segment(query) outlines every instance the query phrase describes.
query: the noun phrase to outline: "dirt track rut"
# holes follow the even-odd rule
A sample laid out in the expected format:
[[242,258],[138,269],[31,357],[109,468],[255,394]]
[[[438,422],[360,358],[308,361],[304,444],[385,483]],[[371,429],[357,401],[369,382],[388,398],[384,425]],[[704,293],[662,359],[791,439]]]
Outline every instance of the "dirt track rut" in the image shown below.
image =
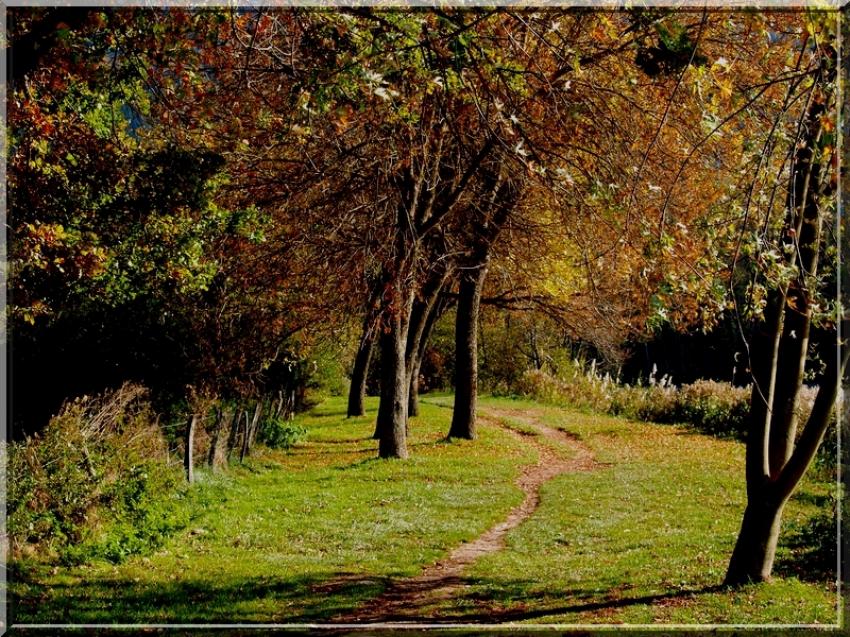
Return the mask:
[[[590,471],[598,466],[590,449],[576,437],[542,423],[534,417],[520,410],[488,409],[481,410],[479,416],[484,424],[501,428],[535,448],[538,453],[538,463],[525,467],[515,483],[526,494],[523,502],[512,510],[505,519],[499,522],[477,538],[458,547],[445,558],[428,567],[418,576],[394,581],[383,594],[371,600],[348,615],[335,617],[332,621],[342,623],[420,622],[426,619],[422,613],[423,608],[450,597],[465,585],[461,576],[465,568],[481,557],[503,549],[507,533],[529,518],[539,506],[541,485],[560,474]],[[504,419],[522,423],[526,427],[534,430],[541,436],[565,446],[570,450],[570,457],[565,457],[547,445],[537,441],[536,436],[521,433],[505,423]]]

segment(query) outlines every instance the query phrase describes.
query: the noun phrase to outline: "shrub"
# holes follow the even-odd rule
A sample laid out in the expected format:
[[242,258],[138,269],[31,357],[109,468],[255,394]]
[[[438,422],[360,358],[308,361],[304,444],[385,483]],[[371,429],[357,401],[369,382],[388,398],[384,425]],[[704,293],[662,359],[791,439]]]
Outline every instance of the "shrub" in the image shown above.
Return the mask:
[[701,431],[723,437],[728,436],[742,438],[746,433],[748,424],[750,392],[749,388],[734,387],[730,384],[707,380],[700,380],[691,384],[682,386],[677,393],[676,408],[678,421],[691,424]]
[[173,530],[188,523],[185,508],[177,505],[182,495],[182,476],[177,466],[169,466],[166,443],[151,411],[144,388],[128,384],[115,391],[91,398],[85,397],[66,404],[40,435],[8,446],[8,527],[13,557],[36,552],[68,562],[80,562],[95,556],[115,561],[156,546]]
[[[839,526],[838,501],[834,493],[829,493],[820,505],[816,514],[801,523],[792,523],[786,531],[786,546],[791,552],[779,558],[776,570],[781,574],[795,576],[801,579],[814,581],[835,580],[838,560],[838,530]],[[845,526],[842,532],[846,532]]]
[[287,449],[304,440],[307,435],[307,430],[303,427],[283,418],[267,418],[261,424],[258,434],[258,440],[270,448],[277,449]]
[[580,408],[602,411],[609,411],[612,399],[612,391],[616,389],[615,383],[608,377],[599,378],[595,374],[595,369],[584,371],[578,363],[573,363],[568,377],[555,377],[541,370],[531,369],[526,371],[517,382],[516,390],[517,394],[533,398],[542,402],[568,404]]
[[516,393],[544,402],[560,404],[658,423],[685,423],[712,435],[742,437],[746,430],[749,408],[750,389],[710,380],[702,380],[676,388],[667,376],[656,380],[653,374],[648,380],[648,384],[618,385],[607,374],[599,377],[593,364],[586,370],[575,360],[566,376],[555,377],[540,370],[527,370],[516,385]]

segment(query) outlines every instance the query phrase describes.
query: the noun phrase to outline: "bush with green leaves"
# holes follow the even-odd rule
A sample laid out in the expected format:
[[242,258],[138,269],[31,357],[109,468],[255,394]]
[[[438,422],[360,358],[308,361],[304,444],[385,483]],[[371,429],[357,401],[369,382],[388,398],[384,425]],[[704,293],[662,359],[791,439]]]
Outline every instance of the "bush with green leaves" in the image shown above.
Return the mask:
[[258,440],[269,448],[278,449],[287,449],[306,439],[307,431],[304,427],[282,417],[266,418],[261,424],[258,434]]
[[8,528],[13,558],[37,555],[43,559],[58,559],[67,563],[76,563],[99,557],[117,562],[129,555],[143,552],[159,545],[171,533],[189,523],[189,512],[183,504],[185,489],[179,465],[169,462],[167,445],[150,407],[145,388],[128,383],[117,390],[93,397],[83,397],[66,404],[38,436],[8,445]]

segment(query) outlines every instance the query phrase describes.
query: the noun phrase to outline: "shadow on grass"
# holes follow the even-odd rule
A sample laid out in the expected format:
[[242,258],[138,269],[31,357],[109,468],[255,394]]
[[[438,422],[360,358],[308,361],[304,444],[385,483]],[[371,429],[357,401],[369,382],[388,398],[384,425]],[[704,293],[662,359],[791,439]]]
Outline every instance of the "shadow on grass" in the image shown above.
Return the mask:
[[[102,577],[76,582],[41,583],[17,571],[13,577],[10,611],[11,623],[293,623],[347,623],[346,616],[355,616],[358,605],[381,594],[391,583],[390,578],[350,573],[325,573],[287,578],[252,578],[224,583],[198,579],[140,582],[118,577]],[[531,581],[491,581],[454,577],[452,582],[439,580],[432,589],[454,584],[460,592],[473,585],[494,587],[492,593],[460,594],[454,597],[454,602],[470,608],[437,616],[387,615],[379,621],[422,621],[430,623],[497,623],[516,622],[574,613],[601,612],[632,606],[671,603],[698,595],[724,590],[722,585],[632,597],[621,597],[621,591],[612,591],[607,594],[581,590],[548,590],[544,593],[530,591],[538,583]],[[416,592],[425,606],[431,590],[426,586]],[[548,600],[572,600],[567,604],[551,605]],[[415,612],[419,606],[415,601],[406,611]]]
[[[252,578],[224,583],[198,579],[157,581],[153,583],[117,577],[100,577],[86,581],[45,584],[30,580],[18,572],[14,578],[10,596],[10,624],[45,623],[314,623],[351,610],[363,600],[379,595],[386,587],[386,578],[330,573],[284,578]],[[322,590],[321,585],[331,580],[336,584],[332,590]]]
[[[700,596],[727,591],[727,587],[716,585],[672,590],[655,594],[629,594],[628,586],[601,591],[583,588],[535,590],[540,583],[533,580],[493,580],[458,577],[437,580],[416,588],[415,598],[400,612],[389,607],[385,615],[366,621],[356,619],[359,606],[392,588],[392,580],[387,577],[353,573],[329,572],[283,578],[259,577],[222,582],[198,579],[138,582],[126,578],[105,576],[77,582],[67,580],[47,585],[16,571],[12,579],[10,623],[163,623],[223,623],[340,624],[386,622],[420,622],[442,624],[503,624],[590,613],[602,622],[616,610],[637,606],[674,606],[687,604]],[[451,585],[451,607],[436,615],[429,607],[430,594]],[[471,591],[472,586],[486,589]]]
[[[522,598],[522,603],[509,608],[485,608],[493,601],[487,596],[477,595],[468,597],[468,602],[473,606],[467,611],[441,615],[432,621],[442,623],[505,623],[520,622],[554,616],[592,612],[600,613],[604,617],[610,611],[633,606],[686,603],[688,599],[701,595],[726,591],[726,587],[719,585],[712,585],[699,588],[679,590],[662,593],[629,597],[622,597],[620,591],[614,590],[606,594],[593,591],[574,590],[552,591],[530,595],[515,584],[531,586],[532,582],[514,583],[516,593],[505,596],[505,590],[501,595],[512,602]],[[567,599],[576,600],[572,603],[557,605],[547,604],[546,598],[563,600]],[[504,587],[505,582],[499,582],[497,586]],[[481,582],[468,582],[468,584],[481,584]]]

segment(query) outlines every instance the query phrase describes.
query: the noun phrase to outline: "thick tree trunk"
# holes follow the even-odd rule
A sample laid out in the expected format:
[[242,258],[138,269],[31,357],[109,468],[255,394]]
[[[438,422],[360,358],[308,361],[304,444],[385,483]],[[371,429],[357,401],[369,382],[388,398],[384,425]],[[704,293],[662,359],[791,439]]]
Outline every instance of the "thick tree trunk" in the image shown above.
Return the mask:
[[376,435],[379,441],[379,458],[397,458],[406,459],[408,455],[406,440],[408,389],[405,360],[406,332],[403,327],[403,322],[399,316],[393,316],[389,318],[391,328],[383,330],[380,336],[381,356],[381,394],[376,427]]
[[226,415],[220,407],[216,411],[216,419],[213,432],[211,438],[207,461],[208,466],[211,471],[215,469],[220,437],[224,422],[226,419]]
[[363,416],[365,412],[365,400],[368,372],[375,344],[375,326],[367,321],[364,327],[355,359],[352,373],[348,399],[347,417]]
[[740,531],[728,568],[724,583],[728,585],[736,585],[769,580],[771,574],[781,525],[781,515],[784,504],[764,492],[760,497],[752,497],[745,510]]
[[187,423],[184,438],[184,467],[187,480],[190,484],[194,482],[194,435],[197,422],[197,415],[193,414]]
[[452,421],[448,437],[453,438],[475,439],[476,433],[477,384],[478,377],[477,354],[478,319],[482,290],[488,267],[486,261],[476,269],[466,271],[461,275],[458,299],[455,341],[456,348],[455,357],[455,396]]

